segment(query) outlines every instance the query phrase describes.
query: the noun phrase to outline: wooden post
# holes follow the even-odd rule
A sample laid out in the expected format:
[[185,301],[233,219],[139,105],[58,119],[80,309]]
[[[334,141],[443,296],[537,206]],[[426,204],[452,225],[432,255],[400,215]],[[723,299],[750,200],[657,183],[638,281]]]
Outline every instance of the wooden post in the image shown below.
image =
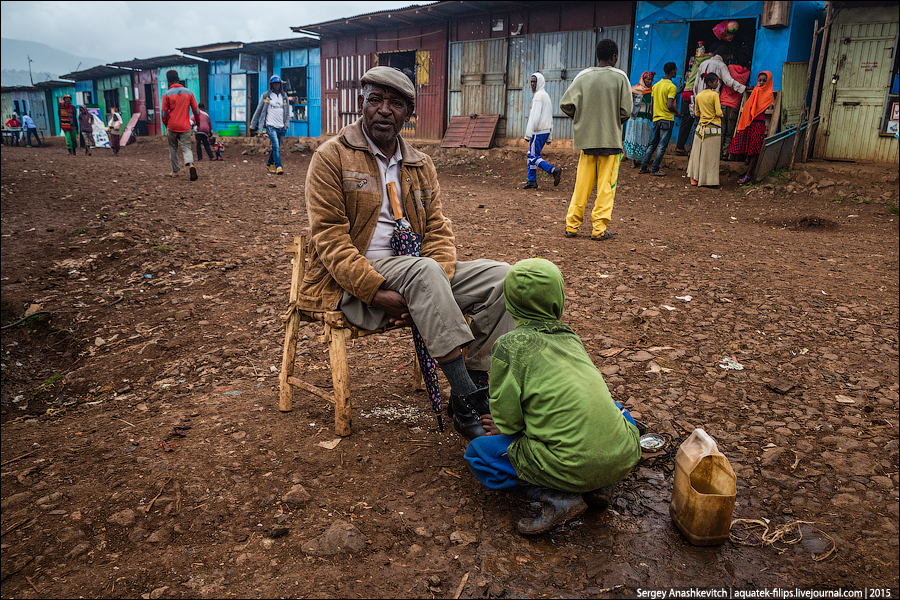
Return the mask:
[[343,313],[336,311],[325,314],[326,335],[329,345],[329,356],[331,364],[332,378],[335,402],[335,433],[340,436],[348,436],[351,432],[351,414],[349,380],[346,344],[350,331],[345,325]]
[[[819,56],[816,71],[809,121],[811,123],[817,106],[818,98],[818,94],[828,38],[831,23],[833,19],[833,10],[832,3],[828,1],[826,12],[826,20],[824,25]],[[811,135],[807,134],[804,140],[804,149],[801,158],[801,162],[806,163],[808,156],[808,152]]]
[[306,251],[305,236],[295,236],[293,246],[286,247],[284,251],[293,253],[292,275],[289,301],[290,311],[288,319],[285,324],[286,330],[281,371],[279,377],[279,411],[288,412],[292,411],[292,402],[293,390],[288,378],[292,377],[294,370],[300,317],[295,306],[299,296],[299,285],[305,270],[305,255]]
[[[807,100],[812,72],[813,64],[812,58],[815,51],[816,42],[818,35],[818,20],[816,20],[814,26],[811,51],[803,97],[803,105],[793,142],[790,162],[789,167],[789,173],[793,170],[799,139],[802,133],[802,126],[804,117],[810,113]],[[808,136],[811,129],[811,123],[812,119],[808,118],[807,128],[804,135]]]

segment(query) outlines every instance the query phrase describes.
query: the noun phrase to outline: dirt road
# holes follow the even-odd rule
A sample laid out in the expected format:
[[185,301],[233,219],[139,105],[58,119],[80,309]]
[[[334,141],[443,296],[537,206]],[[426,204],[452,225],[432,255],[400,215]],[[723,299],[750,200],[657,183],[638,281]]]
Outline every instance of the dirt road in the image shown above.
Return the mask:
[[[667,178],[642,177],[623,163],[609,242],[592,242],[585,225],[574,240],[562,236],[577,163],[571,150],[552,149],[548,157],[565,169],[559,189],[545,176],[538,190],[525,190],[522,149],[433,153],[462,259],[488,257],[511,262],[538,255],[556,262],[567,280],[565,320],[578,333],[616,398],[651,429],[675,442],[700,426],[714,437],[739,476],[735,518],[768,520],[790,543],[692,548],[668,517],[672,463],[645,462],[617,487],[610,510],[594,512],[538,540],[517,535],[514,522],[534,508],[517,497],[486,491],[468,474],[455,433],[439,433],[424,392],[411,391],[412,345],[406,330],[350,342],[353,434],[335,444],[331,405],[298,391],[293,413],[278,412],[278,374],[291,269],[282,248],[307,226],[303,192],[310,151],[285,152],[285,176],[269,176],[255,145],[230,144],[224,162],[199,162],[200,179],[169,178],[165,142],[143,138],[120,154],[69,157],[59,143],[43,149],[2,147],[2,325],[2,459],[2,596],[28,597],[633,597],[639,589],[697,586],[894,588],[898,587],[898,198],[896,166],[811,163],[801,174],[777,174],[761,185],[738,189],[730,171],[721,190],[693,190],[682,176],[687,159],[669,158]],[[298,365],[314,383],[330,386],[330,372],[318,325],[303,326]],[[14,326],[28,309],[45,312]],[[729,357],[744,369],[725,369]]]

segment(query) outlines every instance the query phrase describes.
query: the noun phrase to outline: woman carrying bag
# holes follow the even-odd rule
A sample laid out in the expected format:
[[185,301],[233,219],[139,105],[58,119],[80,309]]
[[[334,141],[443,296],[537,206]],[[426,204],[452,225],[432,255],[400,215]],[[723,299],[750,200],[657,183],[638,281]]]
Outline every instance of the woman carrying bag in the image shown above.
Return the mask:
[[120,141],[122,130],[124,123],[122,118],[116,107],[111,107],[110,110],[111,115],[110,116],[107,130],[110,142],[110,146],[113,151],[114,155],[118,155],[120,147]]

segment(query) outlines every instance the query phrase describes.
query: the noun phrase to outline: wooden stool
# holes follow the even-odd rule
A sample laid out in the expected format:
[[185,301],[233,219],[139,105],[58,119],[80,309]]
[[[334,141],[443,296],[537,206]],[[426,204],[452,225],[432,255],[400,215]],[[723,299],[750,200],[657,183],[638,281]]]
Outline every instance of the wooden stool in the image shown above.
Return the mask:
[[[349,323],[341,311],[306,312],[297,308],[300,284],[305,273],[306,251],[306,236],[294,236],[293,245],[285,247],[284,251],[292,255],[292,272],[288,311],[281,317],[286,329],[281,372],[279,379],[280,389],[279,410],[286,412],[292,411],[293,387],[297,387],[335,404],[335,433],[340,436],[348,436],[351,432],[349,372],[346,344],[347,340],[384,332],[399,327],[389,326],[375,330],[362,330]],[[319,341],[328,345],[334,391],[330,392],[294,376],[299,326],[301,321],[324,323],[323,335],[319,337]],[[424,379],[414,356],[414,390],[425,390]]]

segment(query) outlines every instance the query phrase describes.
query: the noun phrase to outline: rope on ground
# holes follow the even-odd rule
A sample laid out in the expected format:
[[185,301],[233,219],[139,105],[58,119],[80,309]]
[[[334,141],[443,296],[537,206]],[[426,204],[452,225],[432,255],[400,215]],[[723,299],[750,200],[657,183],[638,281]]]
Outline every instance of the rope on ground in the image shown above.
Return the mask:
[[5,330],[15,326],[22,323],[27,320],[37,315],[46,314],[52,314],[51,311],[37,311],[20,319],[17,321],[4,326],[0,327],[0,330]]
[[[757,546],[764,547],[778,542],[790,545],[800,542],[803,538],[801,525],[807,525],[816,530],[831,542],[831,548],[817,556],[813,556],[814,562],[821,562],[836,554],[837,550],[835,540],[821,529],[815,526],[815,522],[796,520],[774,527],[770,533],[769,523],[761,519],[753,519],[740,518],[732,520],[730,535],[730,539],[733,543],[748,546]],[[742,527],[735,529],[735,525],[742,525]]]

